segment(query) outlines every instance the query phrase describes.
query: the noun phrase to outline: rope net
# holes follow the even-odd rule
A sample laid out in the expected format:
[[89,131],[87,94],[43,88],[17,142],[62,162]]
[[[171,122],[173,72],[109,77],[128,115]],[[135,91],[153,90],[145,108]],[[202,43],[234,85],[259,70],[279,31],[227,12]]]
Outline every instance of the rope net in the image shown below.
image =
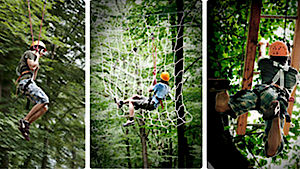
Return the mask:
[[[95,64],[98,72],[97,77],[102,80],[105,94],[112,102],[114,98],[121,100],[125,100],[136,94],[151,98],[154,93],[147,90],[151,86],[153,79],[154,63],[156,60],[156,78],[158,83],[160,80],[160,74],[164,71],[169,72],[170,76],[169,86],[170,88],[170,96],[163,100],[164,108],[163,110],[159,104],[158,108],[152,111],[142,110],[135,110],[135,118],[143,119],[147,125],[159,126],[161,127],[178,126],[192,121],[193,117],[185,107],[183,102],[184,114],[181,118],[176,110],[176,100],[183,96],[183,92],[175,99],[175,93],[177,89],[175,85],[175,51],[174,47],[177,43],[178,36],[176,31],[177,13],[165,13],[148,15],[130,16],[106,16],[103,13],[98,16],[102,20],[96,21],[92,27],[97,27],[98,31],[90,36],[98,41],[98,46],[94,48],[91,54],[92,57],[99,57],[99,59]],[[128,105],[124,105],[121,110],[117,110],[117,106],[111,106],[103,112],[108,111],[115,111],[119,117],[129,117]],[[184,27],[200,27],[200,25],[195,25],[194,18],[200,13],[195,11],[183,12],[184,17],[189,14],[191,18],[189,22],[184,22]],[[184,38],[183,50],[195,49],[195,46],[192,45],[189,38]],[[185,81],[190,74],[184,72],[182,81],[183,85],[182,89],[183,91]],[[191,56],[191,60],[195,60],[196,56],[185,54],[183,60]],[[179,124],[176,120],[181,119]],[[200,45],[197,50],[201,50]]]

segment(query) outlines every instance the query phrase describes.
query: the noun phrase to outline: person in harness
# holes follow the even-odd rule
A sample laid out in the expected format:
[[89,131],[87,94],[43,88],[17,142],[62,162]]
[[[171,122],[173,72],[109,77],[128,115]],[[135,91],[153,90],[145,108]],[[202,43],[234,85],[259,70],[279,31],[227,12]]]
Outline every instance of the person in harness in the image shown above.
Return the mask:
[[39,68],[39,59],[43,56],[46,51],[46,45],[41,41],[36,41],[31,44],[29,49],[22,56],[17,67],[16,71],[19,77],[16,82],[17,86],[17,94],[20,93],[24,95],[31,101],[35,104],[29,112],[24,118],[19,120],[19,128],[24,138],[28,141],[30,140],[29,135],[29,126],[47,111],[48,109],[49,100],[48,97],[42,89],[35,84],[34,80],[36,79]]
[[169,92],[169,84],[168,82],[170,78],[170,76],[168,72],[164,72],[160,74],[161,80],[159,83],[155,84],[156,79],[155,75],[152,84],[149,88],[149,92],[154,92],[153,96],[151,97],[147,97],[138,95],[134,95],[130,98],[124,101],[120,100],[121,101],[117,101],[115,97],[115,101],[117,104],[119,109],[125,104],[129,104],[129,118],[126,123],[123,124],[124,127],[131,125],[134,125],[134,110],[140,109],[149,110],[151,111],[157,108],[160,103],[163,109],[163,104],[162,100],[166,97]]
[[253,90],[243,90],[239,91],[234,95],[229,97],[228,92],[221,92],[216,94],[216,103],[215,107],[216,111],[229,115],[234,118],[251,110],[256,110],[263,115],[263,119],[265,120],[265,152],[267,157],[271,157],[279,154],[283,148],[283,140],[281,130],[283,126],[284,118],[285,118],[287,122],[291,122],[291,118],[287,112],[288,102],[290,101],[294,101],[294,98],[290,98],[290,91],[298,84],[299,75],[298,71],[289,65],[289,54],[287,46],[283,42],[277,41],[270,45],[269,52],[269,57],[260,57],[258,61],[258,68],[260,72],[262,84],[256,85]]

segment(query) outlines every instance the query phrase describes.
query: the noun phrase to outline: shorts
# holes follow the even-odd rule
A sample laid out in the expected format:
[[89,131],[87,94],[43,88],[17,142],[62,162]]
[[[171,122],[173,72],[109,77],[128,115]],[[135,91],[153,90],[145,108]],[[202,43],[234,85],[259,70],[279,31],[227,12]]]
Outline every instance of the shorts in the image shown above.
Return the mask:
[[150,110],[150,111],[155,109],[156,108],[154,102],[150,100],[152,100],[152,99],[147,97],[141,96],[133,98],[134,101],[133,102],[134,107],[137,109],[141,109]]
[[[18,90],[33,102],[36,104],[40,104],[49,103],[49,99],[48,97],[41,88],[37,86],[35,82],[30,79],[24,79],[19,82]],[[26,86],[27,83],[30,83],[27,87]]]
[[283,95],[282,97],[278,88],[274,86],[266,87],[266,85],[257,85],[254,90],[245,90],[237,92],[236,94],[230,97],[230,99],[229,104],[233,111],[239,115],[240,115],[249,111],[250,110],[256,110],[263,114],[268,111],[271,102],[277,100],[279,101],[281,110],[286,110],[287,102],[279,98],[283,98]]

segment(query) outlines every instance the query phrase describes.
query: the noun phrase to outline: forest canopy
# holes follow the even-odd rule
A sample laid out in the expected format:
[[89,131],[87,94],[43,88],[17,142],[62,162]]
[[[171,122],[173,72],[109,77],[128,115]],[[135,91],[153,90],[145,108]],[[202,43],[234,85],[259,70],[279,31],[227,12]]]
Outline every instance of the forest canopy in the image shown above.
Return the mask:
[[[85,110],[84,91],[85,47],[84,49],[85,5],[83,0],[50,1],[30,0],[30,6],[31,18],[34,40],[38,40],[44,5],[46,1],[45,12],[40,36],[40,40],[46,44],[48,53],[40,59],[40,69],[36,81],[37,85],[41,87],[50,98],[49,111],[31,125],[30,135],[31,139],[29,142],[25,141],[18,129],[18,121],[30,111],[25,109],[26,101],[25,97],[21,95],[16,98],[16,87],[14,83],[17,79],[16,68],[19,61],[22,55],[29,47],[32,42],[28,6],[28,1],[19,1],[1,0],[0,5],[0,36],[1,40],[0,55],[0,130],[0,168],[84,168],[84,114]],[[30,104],[30,108],[34,105]]]

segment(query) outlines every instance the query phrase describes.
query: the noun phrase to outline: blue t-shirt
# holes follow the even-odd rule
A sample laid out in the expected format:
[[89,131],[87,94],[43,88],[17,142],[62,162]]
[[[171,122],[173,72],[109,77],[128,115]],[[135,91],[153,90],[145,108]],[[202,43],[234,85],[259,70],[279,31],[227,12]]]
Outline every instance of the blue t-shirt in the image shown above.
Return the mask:
[[153,89],[154,93],[153,98],[152,96],[152,101],[154,101],[154,107],[157,108],[159,101],[156,97],[158,97],[160,99],[164,99],[169,92],[169,87],[165,84],[161,83],[157,83],[154,87]]

